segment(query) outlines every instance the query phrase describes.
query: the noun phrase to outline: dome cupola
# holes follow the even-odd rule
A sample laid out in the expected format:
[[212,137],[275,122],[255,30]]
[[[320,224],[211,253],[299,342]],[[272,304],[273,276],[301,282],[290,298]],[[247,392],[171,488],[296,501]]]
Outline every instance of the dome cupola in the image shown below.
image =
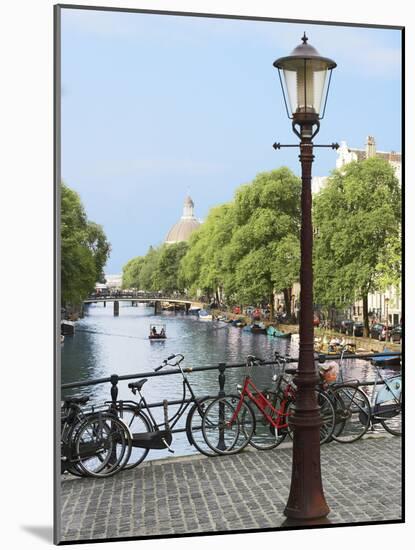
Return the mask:
[[189,240],[191,233],[199,227],[200,223],[194,214],[194,203],[190,196],[185,197],[182,216],[178,222],[171,228],[166,237],[165,241],[166,245]]

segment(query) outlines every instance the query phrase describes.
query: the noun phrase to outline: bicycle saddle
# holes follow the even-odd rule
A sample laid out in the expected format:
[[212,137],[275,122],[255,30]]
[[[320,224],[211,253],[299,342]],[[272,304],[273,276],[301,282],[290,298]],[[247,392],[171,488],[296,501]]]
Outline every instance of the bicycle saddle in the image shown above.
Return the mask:
[[69,406],[73,404],[77,404],[82,405],[86,404],[89,400],[89,397],[87,396],[73,396],[65,399],[64,400],[65,405]]
[[137,391],[141,391],[142,388],[145,383],[148,379],[142,379],[142,380],[135,382],[129,383],[128,386],[129,388],[139,390]]

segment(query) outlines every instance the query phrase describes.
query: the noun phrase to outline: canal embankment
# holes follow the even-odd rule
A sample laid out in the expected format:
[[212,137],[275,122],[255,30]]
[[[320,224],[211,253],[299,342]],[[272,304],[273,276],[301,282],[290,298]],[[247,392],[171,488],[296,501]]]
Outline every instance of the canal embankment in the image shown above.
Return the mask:
[[[348,342],[355,344],[357,349],[368,351],[381,352],[386,348],[390,351],[395,351],[400,352],[402,347],[400,343],[396,343],[381,341],[366,337],[361,337],[346,335],[332,329],[326,329],[315,326],[314,331],[315,337],[325,338],[329,340],[335,338],[344,339]],[[299,333],[299,324],[292,324],[280,323],[263,320],[265,326],[273,326],[282,332],[295,334]],[[225,315],[227,319],[234,320],[240,319],[247,324],[252,324],[252,317],[242,314],[238,314],[216,310],[214,312],[215,316]]]

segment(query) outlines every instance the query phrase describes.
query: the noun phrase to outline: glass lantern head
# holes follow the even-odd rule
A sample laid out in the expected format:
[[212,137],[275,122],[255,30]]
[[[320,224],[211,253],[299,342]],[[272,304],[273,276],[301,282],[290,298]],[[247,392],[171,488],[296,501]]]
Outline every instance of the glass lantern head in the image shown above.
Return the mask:
[[[301,44],[296,47],[290,55],[278,59],[272,64],[278,69],[286,107],[289,118],[302,116],[313,117],[317,120],[323,118],[326,104],[332,69],[336,67],[336,63],[332,60],[321,56],[314,47],[307,43],[308,39],[304,32]],[[283,72],[283,79],[280,77]]]

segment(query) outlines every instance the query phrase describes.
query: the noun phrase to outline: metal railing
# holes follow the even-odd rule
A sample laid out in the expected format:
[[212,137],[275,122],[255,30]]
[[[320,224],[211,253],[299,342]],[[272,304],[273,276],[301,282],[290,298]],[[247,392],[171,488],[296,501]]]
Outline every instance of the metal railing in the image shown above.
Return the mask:
[[[110,383],[111,400],[116,402],[118,395],[118,382],[135,379],[174,375],[175,374],[182,374],[179,368],[156,372],[152,371],[123,375],[113,374],[107,377],[100,378],[84,381],[79,381],[62,384],[60,389],[64,390],[101,384]],[[184,373],[193,373],[214,370],[219,370],[218,382],[219,388],[219,396],[225,396],[224,390],[226,379],[226,369],[240,368],[245,367],[247,363],[222,363],[198,367],[183,367]],[[339,359],[358,359],[369,360],[371,359],[401,356],[401,352],[383,352],[376,354],[372,353],[362,354],[316,354],[316,361],[323,362],[328,359],[330,360]],[[265,361],[260,365],[274,365],[278,363],[275,359],[271,361]],[[367,381],[362,382],[358,381],[360,385],[370,386],[375,384],[375,382]],[[298,358],[293,358],[289,357],[286,362],[293,363],[298,363]],[[152,403],[147,406],[151,407],[157,407],[162,406],[162,402],[158,403]],[[170,404],[180,404],[182,400],[168,402]],[[383,384],[383,381],[379,381],[378,384]]]

